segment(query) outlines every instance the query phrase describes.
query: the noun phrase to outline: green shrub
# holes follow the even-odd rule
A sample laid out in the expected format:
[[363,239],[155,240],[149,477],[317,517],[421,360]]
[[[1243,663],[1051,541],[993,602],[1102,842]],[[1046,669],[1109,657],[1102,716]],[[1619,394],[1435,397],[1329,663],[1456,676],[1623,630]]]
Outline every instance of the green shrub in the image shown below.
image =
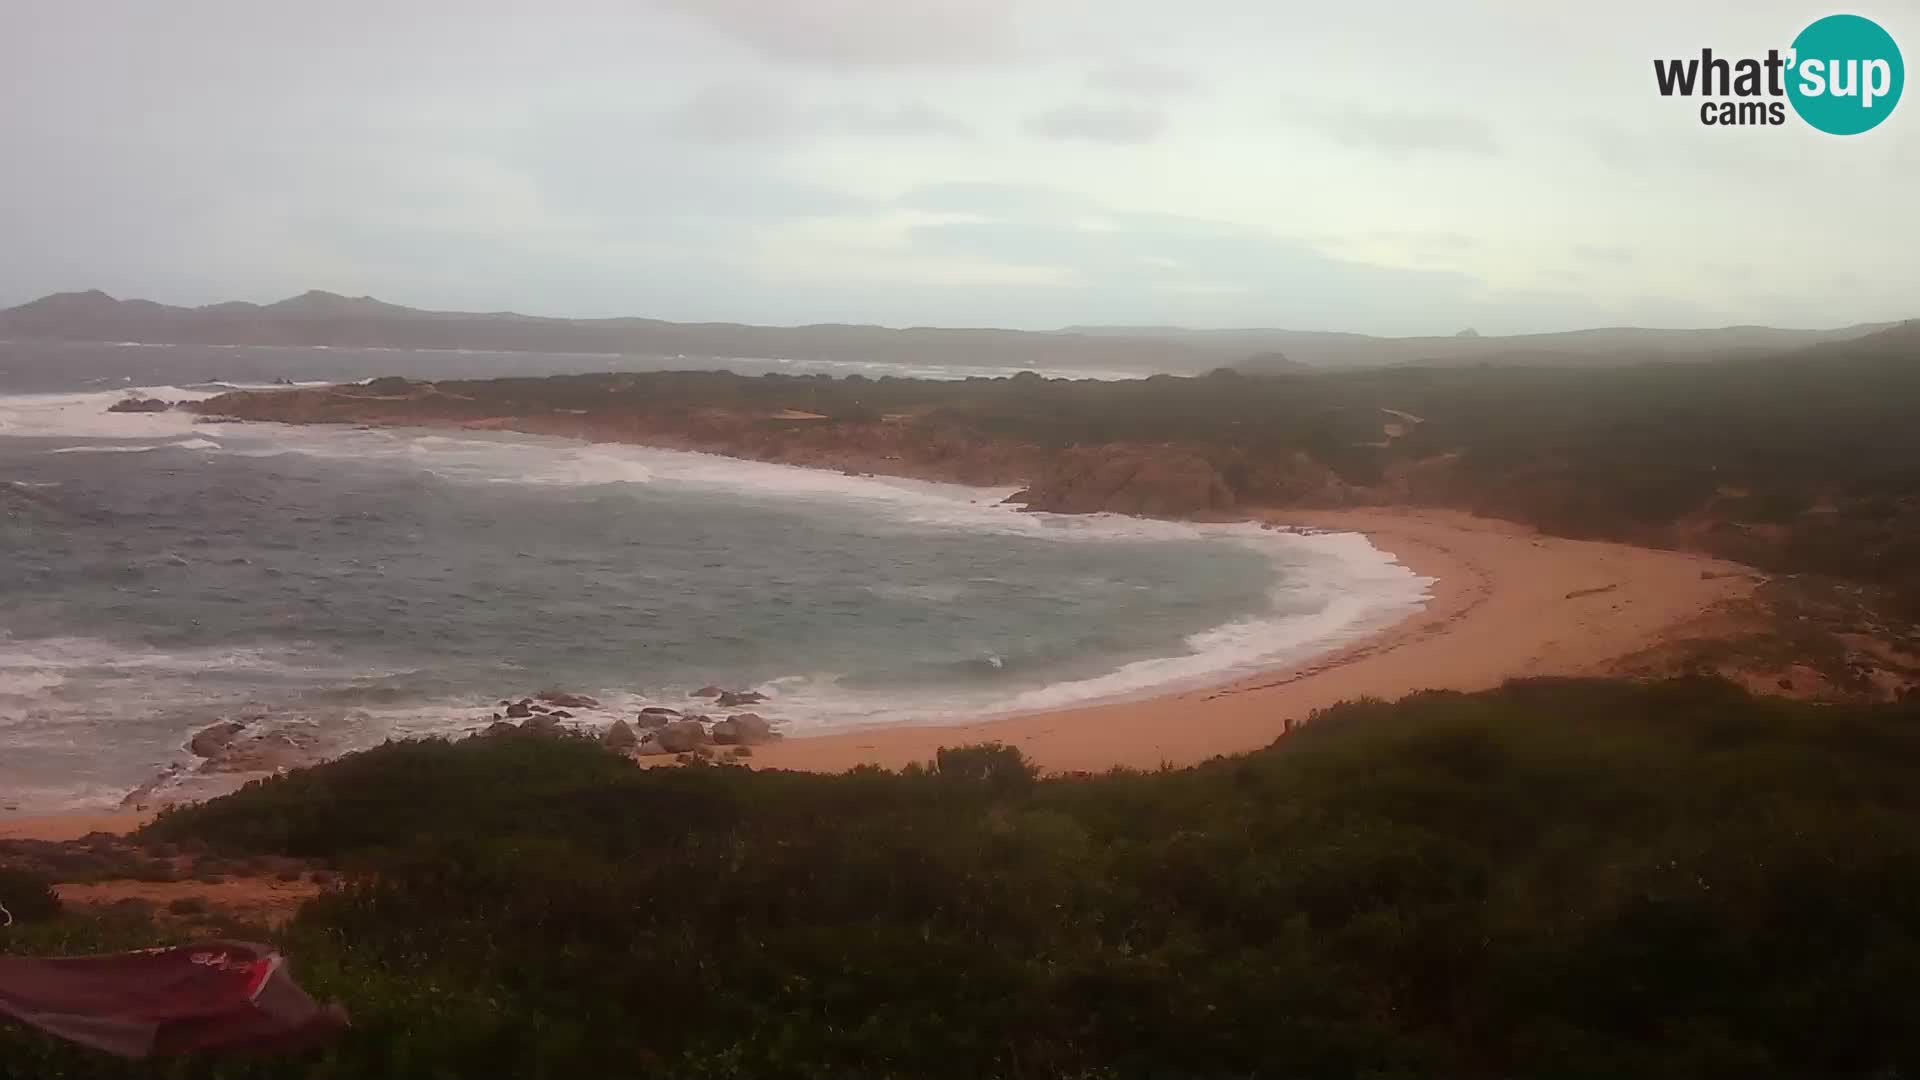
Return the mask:
[[0,906],[4,906],[11,915],[16,925],[50,919],[60,915],[62,905],[52,881],[40,875],[16,868],[0,867]]
[[[1752,697],[1717,679],[1651,683],[1544,679],[1481,694],[1437,693],[1335,706],[1269,750],[1185,770],[1043,780],[1008,746],[950,748],[926,768],[824,776],[723,768],[640,770],[591,748],[533,739],[390,746],[173,814],[151,828],[186,843],[201,838],[239,856],[299,850],[352,867],[343,885],[308,904],[283,940],[305,983],[355,1010],[356,1029],[322,1059],[323,1075],[1018,1076],[1090,1075],[1887,1076],[1920,1072],[1907,1006],[1920,959],[1920,707],[1818,707]],[[264,1065],[261,1075],[305,1075],[306,1062]]]

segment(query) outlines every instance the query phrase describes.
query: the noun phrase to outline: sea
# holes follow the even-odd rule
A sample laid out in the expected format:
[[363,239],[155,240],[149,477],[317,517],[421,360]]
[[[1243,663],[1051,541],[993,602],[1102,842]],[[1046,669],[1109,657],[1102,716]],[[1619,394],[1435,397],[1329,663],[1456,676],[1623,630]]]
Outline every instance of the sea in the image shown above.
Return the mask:
[[[653,703],[684,709],[707,684],[763,691],[758,711],[789,737],[874,725],[935,723],[1133,697],[1211,683],[1330,650],[1398,621],[1424,602],[1429,584],[1357,535],[1022,512],[1002,504],[1010,491],[817,471],[699,454],[510,434],[198,422],[190,413],[108,413],[127,395],[191,401],[245,385],[342,382],[395,374],[427,378],[691,368],[948,379],[1015,374],[1010,368],[761,359],[0,343],[0,813],[113,808],[145,784],[152,799],[206,797],[246,777],[202,774],[185,744],[194,732],[224,719],[298,726],[329,754],[400,738],[462,735],[488,723],[501,702],[554,686],[602,701],[573,720],[588,729]],[[1128,378],[1147,373],[1074,369],[1047,377]]]

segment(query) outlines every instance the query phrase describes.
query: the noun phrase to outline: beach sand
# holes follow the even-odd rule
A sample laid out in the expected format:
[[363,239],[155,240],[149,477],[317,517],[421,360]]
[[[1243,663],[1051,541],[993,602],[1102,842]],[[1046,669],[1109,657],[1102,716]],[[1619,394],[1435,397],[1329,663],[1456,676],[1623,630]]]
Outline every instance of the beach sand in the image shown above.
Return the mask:
[[958,725],[886,727],[785,741],[753,750],[755,767],[837,772],[864,763],[892,768],[930,759],[940,747],[995,741],[1016,747],[1048,773],[1179,766],[1266,746],[1316,709],[1363,696],[1393,699],[1421,689],[1477,690],[1524,676],[1605,674],[1618,659],[1669,640],[1719,606],[1748,596],[1758,579],[1751,569],[1700,555],[1542,536],[1525,526],[1446,511],[1367,509],[1264,514],[1269,523],[1361,532],[1416,573],[1436,579],[1426,608],[1376,636],[1293,668],[1266,672],[1225,686]]
[[[1261,519],[1277,524],[1360,532],[1418,574],[1436,579],[1424,609],[1366,640],[1291,668],[1269,671],[1223,686],[964,724],[884,727],[793,739],[753,748],[752,766],[836,772],[867,763],[892,768],[932,759],[939,748],[994,741],[1017,747],[1048,773],[1179,766],[1266,746],[1314,710],[1363,696],[1394,699],[1420,689],[1476,690],[1522,676],[1606,674],[1618,660],[1686,634],[1722,604],[1748,596],[1759,578],[1748,568],[1699,555],[1542,536],[1525,526],[1448,511],[1364,509],[1267,513]],[[0,819],[0,838],[73,839],[95,830],[123,832],[139,826],[148,814],[100,814]]]
[[94,832],[121,834],[131,832],[153,818],[152,813],[134,812],[114,812],[110,813],[85,813],[43,816],[13,816],[0,814],[0,840],[20,839],[54,841],[75,840]]

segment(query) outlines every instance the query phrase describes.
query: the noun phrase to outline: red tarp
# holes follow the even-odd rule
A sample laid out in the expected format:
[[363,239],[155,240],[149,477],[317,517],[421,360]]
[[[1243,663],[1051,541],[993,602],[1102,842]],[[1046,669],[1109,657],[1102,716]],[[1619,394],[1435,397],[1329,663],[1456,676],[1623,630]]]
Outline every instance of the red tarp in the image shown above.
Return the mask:
[[213,942],[112,955],[50,959],[0,956],[0,1014],[82,1045],[130,1058],[204,1051],[273,1051],[298,1048],[329,1037],[347,1026],[346,1013],[337,1006],[320,1006],[292,980],[284,957],[267,946],[241,942]]

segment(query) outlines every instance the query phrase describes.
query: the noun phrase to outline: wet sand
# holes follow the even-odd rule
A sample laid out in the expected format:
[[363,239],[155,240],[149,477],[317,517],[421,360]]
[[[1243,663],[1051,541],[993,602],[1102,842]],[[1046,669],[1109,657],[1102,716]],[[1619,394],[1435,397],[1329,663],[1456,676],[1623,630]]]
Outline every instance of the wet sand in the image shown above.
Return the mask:
[[1362,696],[1394,699],[1420,689],[1476,690],[1523,676],[1604,674],[1621,658],[1661,643],[1715,607],[1748,594],[1756,582],[1751,570],[1706,556],[1541,536],[1528,527],[1446,511],[1366,509],[1265,514],[1272,523],[1361,532],[1413,571],[1437,579],[1426,608],[1369,639],[1293,668],[1265,672],[1224,686],[957,725],[887,727],[790,740],[754,749],[754,766],[837,772],[863,763],[892,767],[930,759],[940,747],[992,741],[1013,745],[1049,772],[1180,766],[1264,747],[1319,708]]
[[[1757,579],[1750,569],[1700,555],[1542,536],[1525,526],[1453,512],[1374,508],[1262,514],[1272,524],[1361,532],[1416,573],[1436,579],[1425,608],[1366,640],[1293,667],[1264,672],[1226,685],[970,723],[875,728],[788,740],[754,748],[752,766],[836,772],[866,763],[892,768],[931,759],[939,748],[994,741],[1016,746],[1049,773],[1183,765],[1266,746],[1316,709],[1363,696],[1393,699],[1421,689],[1483,690],[1515,676],[1607,674],[1616,661],[1667,641],[1720,605],[1749,595]],[[151,815],[122,813],[0,819],[0,838],[72,839],[93,831],[125,832],[139,826]]]

